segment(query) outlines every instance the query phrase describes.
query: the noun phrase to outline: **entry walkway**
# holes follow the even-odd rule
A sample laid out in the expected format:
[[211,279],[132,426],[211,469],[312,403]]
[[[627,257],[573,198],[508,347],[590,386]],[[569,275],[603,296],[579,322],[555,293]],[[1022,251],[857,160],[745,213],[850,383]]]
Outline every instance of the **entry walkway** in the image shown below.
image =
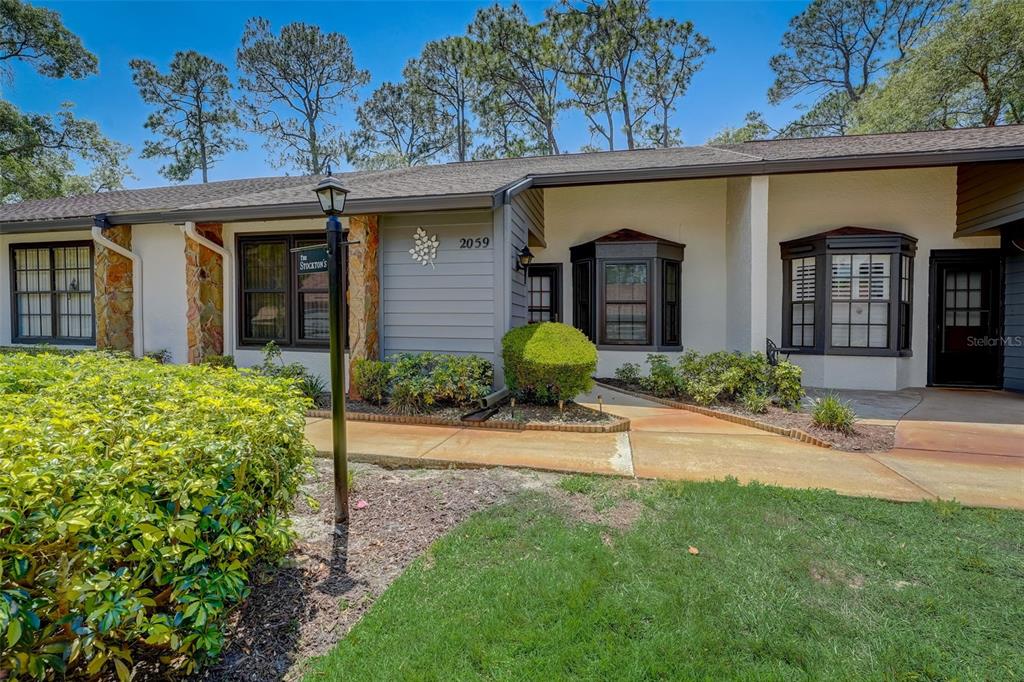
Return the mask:
[[[600,401],[606,411],[631,418],[630,433],[592,434],[534,431],[513,431],[353,422],[347,426],[350,458],[390,466],[510,466],[562,472],[575,472],[681,480],[709,480],[732,476],[743,482],[757,481],[789,487],[833,489],[842,494],[868,496],[904,501],[953,497],[968,505],[1024,508],[1024,457],[1001,454],[954,453],[910,447],[937,427],[911,417],[929,402],[923,399],[902,421],[913,420],[903,443],[897,426],[897,449],[887,453],[852,453],[825,449],[741,425],[638,399],[601,387],[580,401],[597,409]],[[321,453],[331,452],[331,425],[328,419],[310,419],[306,434]],[[939,401],[919,414],[938,417],[943,402]],[[965,421],[965,432],[975,428]],[[996,442],[1010,442],[997,436]]]

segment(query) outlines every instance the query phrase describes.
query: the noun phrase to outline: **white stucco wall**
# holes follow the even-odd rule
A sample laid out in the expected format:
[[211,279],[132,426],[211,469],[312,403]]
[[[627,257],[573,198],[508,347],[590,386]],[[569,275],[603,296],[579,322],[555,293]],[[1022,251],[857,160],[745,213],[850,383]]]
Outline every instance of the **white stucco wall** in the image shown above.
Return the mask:
[[[682,340],[684,348],[706,352],[723,348],[726,340],[726,244],[725,240],[726,184],[725,179],[713,179],[559,188],[546,188],[544,194],[546,248],[532,247],[536,263],[563,263],[562,322],[572,323],[572,292],[570,248],[617,230],[627,228],[686,244],[682,273]],[[623,362],[644,363],[647,351],[603,350],[599,352],[598,375],[608,376]]]
[[178,226],[171,224],[148,224],[133,226],[132,249],[141,256],[143,263],[143,339],[146,352],[165,350],[170,353],[170,360],[175,363],[184,363],[188,361],[188,352],[186,322],[187,305],[186,301],[184,236]]
[[990,248],[999,246],[998,237],[978,237],[954,239],[956,207],[956,168],[939,168],[772,176],[769,196],[768,283],[768,335],[781,344],[783,273],[778,243],[845,226],[858,226],[903,232],[918,239],[914,270],[912,357],[896,358],[841,356],[791,356],[805,371],[804,381],[806,385],[842,388],[900,389],[909,386],[923,386],[927,383],[929,254],[934,249]]

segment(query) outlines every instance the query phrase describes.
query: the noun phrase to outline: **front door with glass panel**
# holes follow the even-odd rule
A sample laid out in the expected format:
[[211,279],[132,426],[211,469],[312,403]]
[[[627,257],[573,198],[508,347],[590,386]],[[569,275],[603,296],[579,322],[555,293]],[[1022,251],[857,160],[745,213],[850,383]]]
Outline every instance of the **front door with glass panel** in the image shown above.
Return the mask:
[[527,270],[528,304],[528,312],[527,319],[528,323],[551,321],[560,321],[561,294],[560,266],[553,264],[534,264],[529,266]]
[[930,383],[937,385],[979,386],[988,387],[1000,385],[1002,354],[1000,342],[1000,309],[1001,267],[998,251],[980,250],[973,252],[934,252],[931,265],[932,321]]

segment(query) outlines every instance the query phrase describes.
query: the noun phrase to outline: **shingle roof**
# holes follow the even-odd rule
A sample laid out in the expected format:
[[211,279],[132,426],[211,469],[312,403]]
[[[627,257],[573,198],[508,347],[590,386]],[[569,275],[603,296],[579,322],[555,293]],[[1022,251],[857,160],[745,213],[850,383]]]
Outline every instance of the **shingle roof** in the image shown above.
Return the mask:
[[[574,182],[599,181],[615,180],[616,174],[627,180],[647,170],[667,178],[677,169],[681,177],[804,171],[810,162],[827,169],[857,168],[914,155],[922,158],[916,165],[943,165],[961,162],[970,151],[989,152],[1024,160],[1024,125],[988,128],[839,137],[778,140],[627,151],[568,154],[553,156],[443,164],[388,170],[344,173],[338,176],[350,191],[349,201],[359,202],[396,200],[410,198],[491,195],[527,177],[552,185],[572,177]],[[310,176],[284,176],[129,190],[27,202],[0,207],[0,226],[23,221],[47,221],[88,218],[97,214],[160,214],[149,222],[169,220],[175,212],[189,211],[192,216],[207,210],[291,206],[314,207],[311,189],[318,178]]]

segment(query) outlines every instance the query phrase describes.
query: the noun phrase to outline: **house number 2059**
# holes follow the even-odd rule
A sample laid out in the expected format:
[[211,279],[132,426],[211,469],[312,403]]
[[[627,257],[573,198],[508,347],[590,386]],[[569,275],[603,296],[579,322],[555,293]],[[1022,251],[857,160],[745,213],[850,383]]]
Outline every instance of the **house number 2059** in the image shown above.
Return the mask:
[[475,249],[488,248],[490,241],[489,237],[480,237],[476,238],[460,238],[459,243],[460,244],[459,249]]

